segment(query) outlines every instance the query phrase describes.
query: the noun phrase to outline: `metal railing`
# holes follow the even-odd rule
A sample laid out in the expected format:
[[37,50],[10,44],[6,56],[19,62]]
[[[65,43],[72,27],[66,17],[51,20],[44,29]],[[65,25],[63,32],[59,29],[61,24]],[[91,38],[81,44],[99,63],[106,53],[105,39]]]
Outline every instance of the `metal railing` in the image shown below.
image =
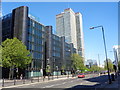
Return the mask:
[[2,87],[6,87],[11,86],[18,85],[31,83],[40,82],[48,81],[57,79],[66,78],[66,79],[73,76],[72,75],[72,74],[69,73],[71,72],[67,73],[65,74],[67,75],[59,75],[57,72],[57,75],[53,75],[43,76],[32,77],[28,78],[24,77],[21,79],[17,79],[16,77],[13,79],[12,80],[6,79],[3,78],[2,81]]

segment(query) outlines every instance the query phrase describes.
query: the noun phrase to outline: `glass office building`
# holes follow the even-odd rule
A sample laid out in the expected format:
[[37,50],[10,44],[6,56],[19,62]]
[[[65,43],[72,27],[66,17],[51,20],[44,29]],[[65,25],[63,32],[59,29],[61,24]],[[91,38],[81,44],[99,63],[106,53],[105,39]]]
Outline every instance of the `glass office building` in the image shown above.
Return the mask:
[[[73,48],[73,44],[69,44],[65,42],[64,37],[60,37],[52,33],[52,26],[46,26],[40,23],[38,19],[35,17],[29,14],[29,8],[26,6],[23,6],[16,8],[11,11],[13,12],[9,14],[4,16],[2,19],[2,41],[6,40],[7,38],[11,38],[16,37],[24,43],[27,47],[27,48],[30,52],[32,56],[32,63],[26,68],[28,69],[23,70],[22,74],[24,71],[25,76],[29,77],[38,76],[42,76],[43,74],[44,68],[46,68],[46,65],[49,64],[50,64],[51,68],[51,71],[53,71],[54,66],[58,66],[59,70],[60,70],[63,64],[64,64],[63,61],[65,62],[66,60],[70,61],[70,55],[76,51],[74,47]],[[4,77],[8,77],[8,75],[9,69],[5,69],[4,67],[3,72],[4,73],[6,73],[6,76]],[[20,71],[22,70],[17,70]]]
[[2,41],[3,41],[7,38],[12,38],[12,33],[11,29],[12,21],[12,14],[10,14],[12,13],[8,14],[5,16],[3,16],[2,21]]
[[[38,73],[40,71],[38,70],[42,68],[43,53],[44,54],[43,52],[45,51],[43,51],[44,47],[44,42],[43,44],[44,40],[44,36],[43,38],[45,30],[45,26],[41,24],[36,20],[33,18],[32,17],[34,16],[29,15],[28,20],[28,34],[27,43],[27,47],[31,54],[32,54],[33,62],[31,64],[31,68],[34,69],[35,69],[35,74],[37,70]],[[33,75],[34,76],[41,75],[41,73],[39,73],[36,75],[37,74]],[[32,73],[34,74],[34,72]]]

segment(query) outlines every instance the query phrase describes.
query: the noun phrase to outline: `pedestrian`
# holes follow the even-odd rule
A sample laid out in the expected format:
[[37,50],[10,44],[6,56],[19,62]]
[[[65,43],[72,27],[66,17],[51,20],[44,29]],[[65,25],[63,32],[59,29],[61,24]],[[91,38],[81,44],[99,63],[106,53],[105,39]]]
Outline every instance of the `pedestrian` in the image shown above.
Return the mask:
[[20,77],[21,81],[23,79],[23,75],[21,73]]

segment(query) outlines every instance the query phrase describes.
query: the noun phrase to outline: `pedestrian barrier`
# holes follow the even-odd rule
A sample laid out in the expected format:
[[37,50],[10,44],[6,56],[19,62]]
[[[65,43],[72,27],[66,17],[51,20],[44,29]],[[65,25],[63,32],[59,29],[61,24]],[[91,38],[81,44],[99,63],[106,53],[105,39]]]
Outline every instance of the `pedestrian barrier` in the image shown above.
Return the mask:
[[25,84],[25,76],[23,79],[23,84]]
[[[18,85],[25,84],[38,82],[43,81],[47,81],[57,79],[63,78],[67,78],[72,77],[72,75],[68,73],[65,75],[60,75],[56,74],[58,75],[54,75],[48,76],[50,75],[46,76],[44,76],[38,77],[40,76],[34,77],[32,77],[28,78],[24,77],[21,79],[16,79],[16,78],[15,76],[13,80],[6,79],[6,81],[3,77],[2,82],[2,87],[13,86],[14,85]],[[14,84],[11,84],[12,83]]]
[[2,83],[2,87],[4,87],[4,79],[3,77]]
[[14,77],[14,85],[16,85],[16,77]]
[[38,83],[39,81],[39,75],[38,77]]
[[31,83],[33,83],[33,78],[31,76]]

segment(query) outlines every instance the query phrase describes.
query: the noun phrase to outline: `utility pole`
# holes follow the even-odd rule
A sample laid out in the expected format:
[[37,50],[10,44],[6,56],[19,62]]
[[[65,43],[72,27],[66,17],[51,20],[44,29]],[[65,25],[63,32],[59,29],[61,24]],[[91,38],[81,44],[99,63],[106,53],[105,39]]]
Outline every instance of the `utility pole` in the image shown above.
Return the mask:
[[103,39],[104,47],[105,51],[106,63],[107,63],[108,75],[109,84],[113,83],[112,82],[110,76],[110,72],[108,63],[107,52],[106,44],[105,37],[104,30],[103,26],[98,26],[94,27],[89,28],[91,29],[97,28],[101,27]]

